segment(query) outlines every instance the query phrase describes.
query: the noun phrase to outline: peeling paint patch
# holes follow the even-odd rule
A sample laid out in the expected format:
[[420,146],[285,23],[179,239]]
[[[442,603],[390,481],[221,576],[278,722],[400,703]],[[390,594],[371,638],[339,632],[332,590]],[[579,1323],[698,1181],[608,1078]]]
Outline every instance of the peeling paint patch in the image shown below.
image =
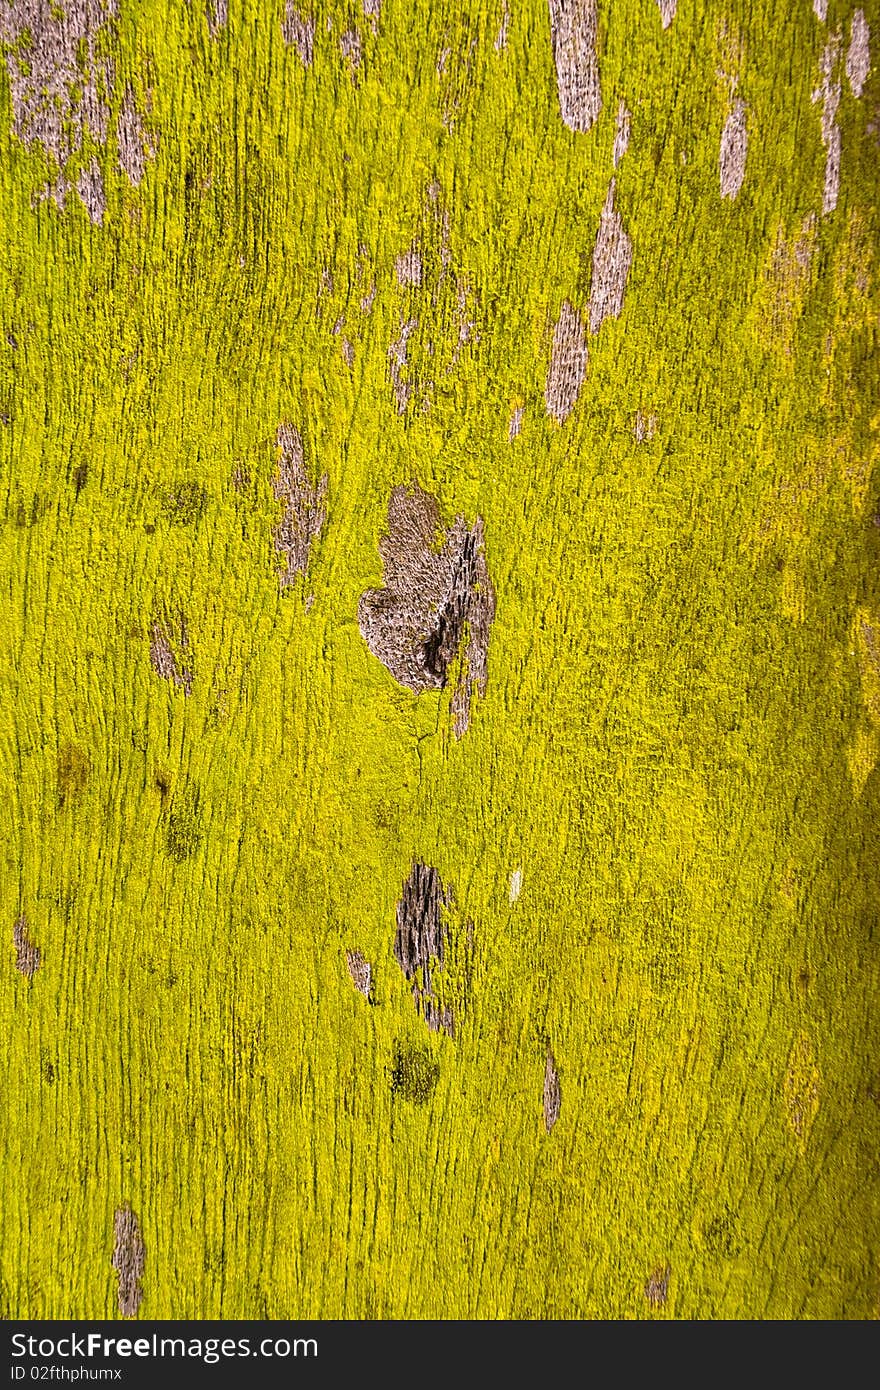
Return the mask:
[[719,160],[720,188],[722,198],[735,199],[742,186],[745,173],[748,140],[745,102],[737,97],[727,118],[721,136]]
[[607,318],[618,318],[622,310],[626,285],[632,260],[633,249],[631,240],[624,229],[622,219],[615,207],[615,181],[612,177],[602,212],[592,259],[592,274],[589,310],[589,332],[595,335]]
[[437,869],[416,861],[405,883],[397,907],[394,955],[407,981],[411,983],[415,1005],[432,1031],[442,1030],[453,1036],[454,1022],[451,1008],[439,1006],[434,994],[432,971],[443,967],[446,932],[442,910],[453,902],[452,890],[444,888]]
[[619,166],[621,160],[628,150],[631,136],[631,114],[627,108],[625,100],[621,99],[618,110],[615,137],[613,149],[613,165],[615,169]]
[[359,950],[347,950],[346,955],[347,968],[352,982],[357,990],[369,1001],[371,997],[372,975],[372,968],[370,964]]
[[471,527],[461,515],[444,532],[436,500],[414,482],[410,489],[400,485],[392,491],[388,509],[388,532],[379,543],[385,587],[364,592],[358,606],[358,624],[367,646],[399,683],[417,693],[445,688],[453,665],[459,666],[451,704],[456,738],[468,728],[473,691],[485,694],[489,633],[495,610],[495,597],[485,559],[482,518],[478,517]]
[[825,23],[827,18],[827,8],[828,0],[813,0],[813,9],[814,13],[820,22]]
[[282,33],[285,43],[289,46],[295,46],[304,67],[309,67],[313,63],[316,22],[314,16],[303,14],[292,0],[288,0],[284,20],[282,24]]
[[649,1278],[645,1286],[645,1297],[652,1306],[658,1308],[663,1307],[667,1304],[669,1284],[672,1270],[670,1265],[666,1264],[655,1269]]
[[658,6],[660,13],[662,29],[666,30],[670,26],[677,12],[677,0],[657,0]]
[[839,193],[841,158],[841,131],[836,119],[842,91],[842,83],[834,78],[840,52],[840,38],[839,33],[832,36],[823,51],[820,61],[822,80],[820,87],[811,94],[813,102],[822,101],[821,129],[823,142],[826,148],[826,159],[822,210],[824,216],[836,209]]
[[159,676],[184,690],[185,696],[192,693],[193,671],[187,664],[191,656],[186,619],[181,614],[175,623],[168,619],[157,619],[152,623],[150,646],[150,658],[153,668]]
[[548,414],[561,424],[565,422],[574,407],[586,374],[588,360],[587,337],[584,325],[580,315],[569,302],[565,301],[562,305],[554,332],[549,368],[545,388],[545,403]]
[[381,11],[381,0],[363,0],[362,6],[364,17],[370,21],[373,34],[377,32]]
[[587,132],[597,118],[602,108],[598,50],[598,12],[596,0],[549,0],[552,51],[556,70],[558,91],[562,120],[574,132]]
[[851,19],[850,42],[846,59],[846,73],[852,92],[857,98],[861,97],[864,86],[870,71],[870,30],[863,11],[857,8]]
[[41,965],[42,954],[39,948],[30,939],[27,920],[23,912],[16,920],[13,927],[13,942],[16,954],[16,969],[26,978],[30,980]]
[[560,1117],[561,1106],[561,1087],[558,1071],[552,1051],[548,1050],[546,1059],[543,1089],[543,1112],[546,1131],[549,1135]]
[[116,1210],[114,1220],[114,1245],[112,1264],[118,1275],[118,1304],[120,1313],[125,1317],[136,1317],[142,1300],[141,1281],[145,1267],[145,1247],[138,1218],[128,1205]]
[[801,1033],[794,1041],[789,1058],[784,1085],[785,1104],[789,1125],[803,1151],[806,1146],[812,1126],[819,1108],[820,1084],[820,1075],[811,1041],[805,1033]]
[[508,440],[511,442],[518,437],[521,431],[524,412],[524,407],[521,405],[516,405],[513,410],[510,417],[508,429]]
[[329,477],[325,473],[317,483],[313,482],[306,467],[302,437],[296,427],[289,423],[281,423],[276,434],[276,446],[280,455],[273,488],[275,498],[284,504],[283,516],[273,532],[276,551],[286,560],[280,581],[282,589],[291,585],[298,574],[306,574],[312,542],[319,534],[326,518],[324,503]]

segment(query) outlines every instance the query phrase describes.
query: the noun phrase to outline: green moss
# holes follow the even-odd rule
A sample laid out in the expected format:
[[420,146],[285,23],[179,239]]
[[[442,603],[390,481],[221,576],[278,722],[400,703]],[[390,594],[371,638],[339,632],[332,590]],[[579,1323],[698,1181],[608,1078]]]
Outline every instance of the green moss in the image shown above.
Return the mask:
[[[358,8],[317,3],[314,62],[307,70],[281,36],[282,1],[230,0],[229,30],[211,39],[202,4],[121,1],[109,41],[117,71],[108,145],[101,153],[108,209],[93,226],[74,192],[61,212],[35,195],[54,175],[49,159],[12,137],[9,81],[0,69],[1,625],[13,654],[0,702],[0,770],[10,849],[0,859],[8,964],[0,981],[6,1035],[0,1151],[13,1181],[0,1211],[2,1301],[17,1317],[109,1317],[117,1310],[112,1258],[115,1208],[130,1203],[146,1246],[145,1317],[435,1317],[438,1267],[450,1317],[864,1318],[877,1313],[876,864],[880,747],[865,622],[878,620],[876,64],[858,103],[844,81],[838,211],[820,218],[825,153],[812,100],[827,28],[805,2],[683,6],[664,33],[654,0],[601,6],[603,111],[587,136],[561,124],[544,0],[511,5],[507,48],[495,48],[503,5],[384,2],[375,36]],[[437,496],[444,517],[482,518],[497,601],[486,694],[460,742],[451,735],[449,691],[414,696],[367,651],[355,622],[359,595],[382,582],[380,545],[391,487],[414,479]],[[624,309],[590,341],[588,375],[564,428],[548,420],[542,397],[557,314],[564,298],[586,312],[593,241],[611,175],[617,104],[632,110],[632,144],[616,171],[616,201],[634,249]],[[455,1041],[425,1036],[393,954],[396,900],[414,859],[455,885],[457,920],[473,922],[473,950],[447,963],[438,986],[455,994]],[[280,421],[293,421],[307,442],[308,468],[328,476],[327,517],[303,583],[281,593],[271,493]],[[745,183],[736,202],[720,201],[717,163],[729,92],[718,68],[736,63],[750,131]],[[117,110],[127,81],[157,150],[138,190],[114,164]],[[149,661],[155,615],[186,613],[192,692],[160,676]],[[813,261],[796,283],[774,281],[774,247],[793,247],[815,213]],[[13,968],[11,926],[21,911],[45,957],[29,985]],[[541,1114],[548,1043],[563,1079],[562,1113],[549,1136]],[[388,351],[410,319],[405,413],[394,400]],[[374,1008],[351,985],[344,952],[356,948],[372,964]],[[354,81],[339,39],[357,10],[364,58]],[[395,259],[417,242],[423,287],[400,286]],[[666,1304],[645,1293],[656,1270],[672,1269]],[[54,1084],[34,1080],[51,1045]]]

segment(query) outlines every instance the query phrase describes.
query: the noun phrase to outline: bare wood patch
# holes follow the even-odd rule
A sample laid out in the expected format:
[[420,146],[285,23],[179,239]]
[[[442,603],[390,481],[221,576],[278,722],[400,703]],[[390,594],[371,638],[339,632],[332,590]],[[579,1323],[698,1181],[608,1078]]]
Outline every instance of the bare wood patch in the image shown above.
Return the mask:
[[295,46],[304,67],[310,67],[313,61],[316,24],[314,16],[303,13],[292,0],[287,0],[285,16],[282,25],[282,33],[285,43],[289,46]]
[[863,11],[858,8],[851,17],[850,42],[846,59],[846,73],[852,92],[857,98],[861,97],[864,86],[870,71],[870,30]]
[[444,888],[437,869],[416,861],[405,883],[397,906],[394,955],[406,979],[411,984],[415,1005],[431,1031],[444,1031],[452,1037],[454,1030],[453,1009],[439,1004],[434,993],[432,972],[443,967],[447,931],[442,910],[453,902],[453,890]]
[[359,70],[363,60],[363,46],[360,32],[354,28],[349,28],[340,36],[340,50],[349,68],[349,72],[353,82],[357,83]]
[[464,347],[473,341],[478,341],[476,320],[469,313],[469,289],[467,285],[456,281],[456,293],[455,326],[457,330],[457,340],[447,369],[447,373],[452,371],[458,364]]
[[561,1107],[561,1085],[558,1071],[552,1051],[548,1050],[546,1059],[543,1089],[543,1112],[546,1131],[549,1135],[559,1118]]
[[827,18],[827,10],[828,0],[813,0],[813,9],[814,13],[820,22],[825,23]]
[[228,0],[208,0],[207,7],[207,17],[209,32],[212,38],[216,39],[228,23]]
[[325,473],[318,482],[313,482],[306,467],[302,438],[297,428],[289,423],[281,423],[276,434],[276,445],[279,452],[278,468],[273,484],[275,499],[284,503],[283,516],[273,532],[276,550],[286,561],[280,580],[282,589],[292,584],[296,576],[307,571],[312,542],[319,534],[326,518],[324,503],[329,477]]
[[351,979],[355,987],[368,1001],[371,997],[372,973],[372,967],[360,950],[347,950],[346,955],[347,968]]
[[460,656],[457,682],[452,701],[455,734],[459,738],[468,727],[473,690],[485,694],[489,635],[495,611],[495,597],[485,559],[482,517],[470,526],[461,515],[443,532],[437,502],[415,482],[409,489],[400,485],[392,491],[388,509],[388,532],[380,542],[385,587],[364,592],[358,606],[358,623],[367,646],[398,682],[417,693],[445,688],[453,661]]
[[632,243],[624,228],[621,216],[615,206],[615,180],[612,178],[603,208],[592,259],[592,273],[589,312],[589,326],[591,334],[596,335],[605,319],[619,317],[623,307],[625,290],[633,254]]
[[[420,226],[407,249],[395,258],[397,282],[408,294],[407,316],[401,315],[398,335],[388,347],[388,369],[395,406],[401,415],[417,404],[424,412],[431,410],[437,379],[455,372],[464,354],[479,342],[479,297],[470,280],[453,266],[450,245],[450,213],[442,201],[439,181],[433,180],[428,188]],[[373,291],[361,304],[366,311],[372,303]]]
[[408,367],[407,355],[409,338],[418,327],[418,318],[411,318],[401,324],[401,330],[398,338],[388,348],[389,370],[394,398],[399,413],[405,413],[412,394],[412,385],[404,374]]
[[362,6],[364,17],[370,21],[372,31],[375,35],[378,29],[378,25],[381,13],[381,0],[362,0]]
[[654,413],[646,413],[640,410],[636,414],[633,427],[633,435],[638,443],[650,442],[655,436],[658,425],[658,416]]
[[502,14],[498,31],[494,41],[494,51],[499,52],[506,50],[508,42],[508,38],[510,14],[509,6],[507,0],[503,0]]
[[721,198],[735,199],[741,189],[745,173],[748,140],[745,102],[737,97],[723,127],[720,144],[719,167]]
[[658,6],[660,13],[662,29],[666,30],[670,26],[677,12],[677,0],[657,0]]
[[154,156],[155,150],[146,135],[142,119],[136,105],[134,93],[131,87],[127,85],[117,121],[117,141],[119,165],[134,187],[138,187],[144,175],[147,159]]
[[672,1270],[669,1264],[658,1267],[653,1271],[645,1286],[645,1295],[648,1301],[653,1307],[660,1308],[667,1304],[669,1284]]
[[460,117],[474,91],[475,81],[475,56],[478,48],[479,34],[464,12],[465,7],[460,6],[457,12],[453,6],[454,24],[444,32],[443,41],[436,60],[436,70],[440,78],[442,119],[447,132],[451,131]]
[[396,912],[397,924],[394,946],[395,958],[407,979],[412,980],[420,968],[425,989],[431,990],[430,970],[432,957],[442,967],[445,935],[442,908],[450,902],[437,869],[416,861],[404,885]]
[[596,0],[549,0],[551,38],[562,120],[574,132],[587,132],[598,117],[602,107],[598,53],[598,12]]
[[508,427],[508,440],[512,442],[516,438],[518,437],[521,431],[524,412],[524,407],[521,405],[516,405],[512,411]]
[[77,176],[77,192],[93,223],[100,224],[106,209],[106,198],[102,172],[97,159],[94,155],[87,165],[80,169]]
[[631,132],[631,114],[628,109],[625,100],[621,99],[618,109],[614,144],[613,149],[613,165],[616,169],[629,147]]
[[136,1317],[142,1300],[141,1281],[145,1267],[145,1247],[138,1218],[128,1205],[116,1210],[114,1220],[114,1245],[112,1264],[118,1275],[118,1304],[120,1313],[125,1317]]
[[397,257],[395,263],[395,270],[399,285],[403,288],[413,287],[417,288],[421,286],[422,280],[422,259],[418,246],[414,246]]
[[51,199],[62,212],[65,208],[67,196],[70,191],[71,186],[64,173],[59,173],[55,179],[46,184],[33,195],[31,201],[32,207]]
[[41,965],[42,953],[30,937],[26,916],[22,912],[13,925],[13,942],[16,954],[16,968],[26,978],[30,980]]
[[518,867],[511,873],[509,887],[509,902],[511,906],[518,900],[521,892],[523,877],[522,867]]
[[81,149],[86,132],[101,146],[106,140],[110,100],[113,89],[113,68],[108,56],[101,51],[108,21],[116,14],[116,0],[65,0],[64,8],[39,0],[7,0],[0,8],[0,41],[10,45],[6,55],[12,101],[14,134],[26,145],[41,145],[63,171],[71,155]]
[[554,332],[549,368],[545,388],[545,403],[548,414],[561,424],[567,419],[575,405],[579,392],[586,375],[588,356],[586,331],[579,312],[566,300],[562,305]]
[[803,221],[799,229],[788,236],[782,222],[778,225],[769,259],[762,274],[762,291],[758,303],[760,336],[769,344],[781,349],[786,357],[792,357],[794,331],[807,292],[814,278],[813,259],[816,244],[818,217],[812,212]]
[[156,618],[151,627],[150,653],[151,664],[158,675],[182,689],[187,696],[192,693],[193,670],[187,663],[191,655],[187,621],[182,614],[174,622],[169,618]]
[[839,192],[841,161],[841,131],[836,119],[842,92],[842,83],[834,78],[840,54],[840,37],[839,32],[831,36],[823,51],[820,61],[821,86],[812,93],[813,102],[822,101],[821,131],[823,143],[826,149],[826,159],[822,211],[825,216],[836,208]]

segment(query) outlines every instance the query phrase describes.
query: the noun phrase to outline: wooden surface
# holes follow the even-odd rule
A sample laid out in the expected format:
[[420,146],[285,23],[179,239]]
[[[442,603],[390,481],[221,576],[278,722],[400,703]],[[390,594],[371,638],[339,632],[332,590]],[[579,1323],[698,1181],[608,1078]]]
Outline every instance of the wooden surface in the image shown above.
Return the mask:
[[875,0],[680,1],[390,0],[284,6],[284,0],[5,0],[0,6],[0,455],[2,462],[2,857],[0,1309],[5,1317],[876,1318],[880,1301],[878,958],[880,743],[880,509],[877,326],[880,11]]

